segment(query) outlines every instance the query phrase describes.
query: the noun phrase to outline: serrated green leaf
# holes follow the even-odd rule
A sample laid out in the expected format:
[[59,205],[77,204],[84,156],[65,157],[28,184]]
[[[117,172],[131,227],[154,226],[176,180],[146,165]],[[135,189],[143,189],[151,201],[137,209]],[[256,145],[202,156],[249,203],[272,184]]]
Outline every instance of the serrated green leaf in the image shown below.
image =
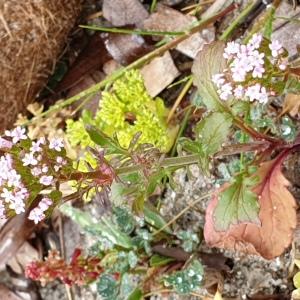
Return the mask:
[[85,128],[91,139],[94,143],[106,149],[107,149],[107,153],[112,154],[127,154],[127,151],[118,146],[116,142],[112,139],[99,130],[93,126],[88,124]]
[[195,58],[194,63],[192,68],[192,72],[194,76],[194,84],[198,87],[198,92],[203,102],[209,110],[219,111],[223,111],[223,106],[219,99],[219,96],[216,90],[216,88],[212,81],[212,76],[216,74],[222,73],[226,66],[226,62],[223,56],[224,48],[225,47],[224,42],[218,41],[207,45],[205,45]]
[[232,118],[229,114],[225,113],[216,112],[211,114],[200,122],[198,124],[196,128],[197,139],[201,144],[203,148],[203,151],[207,156],[215,154],[221,147],[224,142],[225,142],[230,131],[230,128],[232,124]]
[[215,229],[219,231],[225,231],[229,229],[230,225],[235,225],[239,223],[245,222],[249,222],[253,223],[260,224],[260,221],[258,216],[259,210],[259,205],[257,199],[257,195],[251,190],[257,183],[257,178],[253,177],[247,178],[243,174],[236,177],[234,182],[219,194],[220,199],[214,211]]

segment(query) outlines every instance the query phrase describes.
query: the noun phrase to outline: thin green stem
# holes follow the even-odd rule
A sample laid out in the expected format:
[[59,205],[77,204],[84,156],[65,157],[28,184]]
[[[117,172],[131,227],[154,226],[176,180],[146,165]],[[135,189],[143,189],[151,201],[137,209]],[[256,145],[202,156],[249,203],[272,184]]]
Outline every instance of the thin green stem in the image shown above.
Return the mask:
[[150,13],[154,12],[156,8],[157,4],[157,0],[152,0],[151,6],[150,9]]
[[220,40],[226,40],[231,36],[233,32],[236,28],[249,14],[255,7],[259,2],[259,0],[253,0],[253,1],[249,3],[241,13],[240,13],[223,33],[220,38]]
[[186,33],[183,31],[178,32],[162,31],[147,31],[135,29],[133,30],[122,28],[112,28],[96,26],[84,25],[80,25],[79,27],[96,31],[100,31],[113,33],[130,34],[142,35],[159,36],[166,36],[164,35],[177,36],[183,35]]
[[177,108],[188,91],[192,85],[193,83],[193,77],[191,77],[186,83],[181,91],[168,115],[167,119],[167,123],[169,123],[173,116]]
[[216,22],[219,18],[223,17],[233,10],[235,9],[235,5],[232,4],[219,13],[209,18],[203,20],[199,22],[199,24],[188,31],[183,35],[173,39],[168,43],[156,49],[142,57],[126,67],[118,70],[112,74],[102,81],[96,84],[74,96],[60,103],[53,106],[46,111],[42,113],[38,116],[23,124],[24,126],[28,125],[37,120],[55,111],[57,111],[78,101],[85,97],[98,92],[107,85],[110,84],[123,75],[127,71],[141,67],[154,58],[160,56],[167,51],[174,48],[183,41],[187,39],[192,35],[197,32]]
[[173,157],[176,153],[177,146],[178,142],[184,131],[187,125],[187,123],[191,114],[192,110],[192,107],[189,107],[189,108],[185,114],[185,115],[179,130],[173,147],[171,153],[171,157]]

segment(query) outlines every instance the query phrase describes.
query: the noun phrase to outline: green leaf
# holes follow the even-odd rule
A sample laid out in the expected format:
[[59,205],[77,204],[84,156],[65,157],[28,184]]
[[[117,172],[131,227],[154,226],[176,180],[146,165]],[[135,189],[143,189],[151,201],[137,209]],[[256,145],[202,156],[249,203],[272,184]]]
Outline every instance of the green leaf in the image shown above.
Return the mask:
[[96,236],[100,236],[106,238],[111,242],[126,249],[131,249],[133,245],[129,236],[121,231],[114,223],[104,216],[96,223],[93,219],[89,213],[78,210],[80,209],[75,208],[70,205],[65,204],[60,207],[60,211],[67,216],[81,227],[87,232]]
[[164,283],[167,287],[171,285],[177,293],[181,294],[185,294],[185,295],[190,293],[197,289],[201,284],[203,279],[204,270],[202,265],[199,261],[195,259],[191,263],[185,270],[181,271],[174,272],[173,274],[165,277],[164,279]]
[[127,151],[123,149],[119,146],[117,144],[115,141],[93,126],[89,125],[88,124],[85,128],[90,137],[93,142],[102,147],[106,149],[109,154],[127,154]]
[[108,300],[113,300],[117,299],[117,296],[119,292],[119,283],[115,280],[113,276],[109,274],[105,274],[101,275],[97,283],[97,290],[98,294],[102,296],[103,299]]
[[[154,207],[150,207],[150,205],[146,203],[144,206],[144,211],[145,221],[157,229],[159,229],[165,226],[166,224],[166,222],[161,215],[157,212],[156,212]],[[172,232],[170,228],[168,227],[166,227],[163,231],[167,233],[172,234]]]
[[167,257],[161,256],[156,254],[154,255],[150,258],[150,266],[153,267],[159,267],[167,264],[173,261],[174,261],[174,259]]
[[224,48],[225,47],[224,43],[220,41],[217,41],[205,46],[198,54],[194,61],[192,72],[194,76],[194,84],[197,86],[199,95],[203,102],[209,110],[223,111],[223,104],[220,102],[218,92],[217,94],[216,88],[212,80],[212,76],[216,74],[222,73],[226,66],[226,61],[223,56]]
[[138,288],[137,288],[128,296],[127,300],[139,300],[143,299],[143,295],[142,291]]
[[130,234],[131,234],[135,227],[135,223],[132,215],[129,211],[128,209],[120,207],[114,207],[113,209],[113,213],[115,217],[116,222],[121,231],[129,235]]
[[207,155],[212,155],[216,153],[221,147],[224,142],[225,142],[230,131],[230,128],[232,124],[232,118],[229,114],[225,113],[216,112],[211,114],[200,122],[198,124],[196,128],[197,139],[201,144],[203,148],[203,152]]
[[225,231],[229,229],[230,225],[235,225],[239,223],[245,222],[249,222],[254,223],[259,225],[260,221],[258,216],[259,210],[259,205],[257,199],[257,195],[250,190],[257,184],[257,178],[253,177],[246,177],[242,174],[236,177],[234,182],[230,185],[224,190],[220,192],[220,199],[214,211],[215,229],[219,231]]

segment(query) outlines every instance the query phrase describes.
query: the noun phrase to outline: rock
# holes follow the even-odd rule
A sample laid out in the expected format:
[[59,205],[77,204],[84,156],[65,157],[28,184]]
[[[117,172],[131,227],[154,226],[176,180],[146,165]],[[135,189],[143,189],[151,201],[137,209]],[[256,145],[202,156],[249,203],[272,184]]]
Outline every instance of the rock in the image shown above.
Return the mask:
[[[148,30],[163,31],[183,31],[189,29],[198,20],[194,17],[185,15],[172,8],[162,5],[158,5],[157,12],[153,13],[144,23],[144,29]],[[192,58],[195,58],[198,52],[202,49],[205,44],[212,42],[215,38],[215,27],[210,27],[205,29],[200,33],[195,33],[189,38],[178,45],[176,49],[186,55]]]
[[143,76],[146,89],[151,97],[155,97],[171,83],[172,83],[175,78],[180,74],[178,70],[174,64],[173,60],[169,52],[167,52],[162,56],[154,59],[147,65],[142,68],[141,72]]
[[139,0],[104,0],[102,9],[104,18],[111,22],[113,26],[137,25],[139,25],[148,17],[148,13]]

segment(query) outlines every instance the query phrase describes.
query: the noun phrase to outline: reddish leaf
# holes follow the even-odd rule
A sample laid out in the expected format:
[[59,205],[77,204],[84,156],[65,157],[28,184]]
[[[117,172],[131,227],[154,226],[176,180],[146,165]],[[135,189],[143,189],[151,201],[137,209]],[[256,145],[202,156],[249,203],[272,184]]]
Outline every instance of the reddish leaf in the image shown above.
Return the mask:
[[[258,196],[260,207],[259,218],[261,222],[261,226],[250,223],[244,223],[235,225],[231,225],[227,231],[216,231],[214,225],[213,214],[218,201],[218,191],[213,197],[207,209],[206,216],[206,222],[204,232],[206,241],[210,246],[235,250],[252,254],[257,254],[267,259],[271,259],[282,254],[286,248],[290,245],[296,225],[296,204],[294,198],[287,188],[289,184],[288,180],[284,177],[281,171],[281,164],[286,155],[280,155],[280,157],[271,161],[262,164],[258,170],[256,175],[260,177],[260,182],[253,190]],[[227,184],[220,189],[223,190],[228,186]]]

